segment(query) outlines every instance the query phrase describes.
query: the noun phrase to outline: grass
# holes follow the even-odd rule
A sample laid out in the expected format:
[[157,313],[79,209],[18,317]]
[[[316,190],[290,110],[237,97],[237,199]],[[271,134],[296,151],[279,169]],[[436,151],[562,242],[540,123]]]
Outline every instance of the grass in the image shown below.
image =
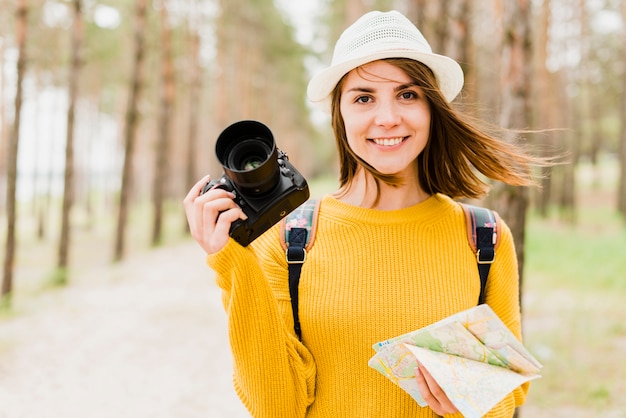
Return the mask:
[[[527,403],[521,412],[522,417],[562,417],[626,416],[626,400],[622,395],[626,390],[626,362],[622,361],[626,348],[626,256],[626,225],[612,210],[616,165],[606,164],[598,176],[589,176],[589,167],[582,167],[580,171],[580,205],[576,224],[570,225],[553,216],[543,220],[531,214],[528,224],[523,305],[525,344],[544,365],[543,378],[532,383]],[[44,241],[37,240],[32,220],[25,217],[20,220],[20,247],[15,281],[17,305],[27,309],[24,302],[37,300],[37,293],[53,291],[45,282],[58,277],[55,270],[57,231],[53,229]],[[92,221],[78,209],[75,215],[70,270],[63,276],[71,287],[79,273],[111,267],[112,239],[116,217],[101,213]],[[150,249],[151,209],[147,205],[133,211],[129,220],[128,243],[128,258]],[[184,221],[179,202],[173,202],[169,207],[164,229],[168,244],[190,239],[182,233]],[[318,197],[336,188],[336,179],[321,179],[310,183],[312,196]],[[22,310],[13,311],[0,308],[0,319],[19,315]],[[593,184],[582,180],[592,178],[601,180]],[[50,214],[50,220],[57,220],[57,214]]]
[[[626,364],[623,360],[623,354],[626,350],[626,261],[626,224],[615,212],[613,203],[617,165],[608,161],[596,173],[588,166],[582,166],[579,171],[579,203],[575,224],[566,223],[554,215],[547,219],[530,214],[527,231],[523,309],[525,344],[543,364],[542,379],[532,382],[527,403],[520,411],[521,418],[566,417],[626,416],[626,400],[622,395],[626,390]],[[336,183],[332,178],[310,183],[312,195],[318,196],[335,189]]]
[[[626,416],[626,399],[622,396],[626,389],[626,364],[623,360],[623,354],[626,349],[626,256],[626,227],[623,221],[613,210],[611,183],[607,181],[599,185],[583,184],[576,225],[571,225],[555,219],[540,219],[531,215],[527,232],[525,276],[523,306],[525,343],[544,365],[543,378],[532,383],[527,405],[522,410],[523,416],[536,417],[571,416],[575,417]],[[614,167],[605,173],[608,179],[614,179]]]
[[[599,416],[626,417],[626,399],[622,396],[626,391],[626,362],[622,361],[626,348],[626,223],[615,213],[614,193],[617,175],[617,164],[606,160],[598,171],[583,165],[578,171],[579,201],[575,224],[569,224],[559,219],[556,213],[546,220],[530,213],[527,232],[523,308],[525,344],[543,364],[542,379],[532,382],[527,403],[520,411],[521,418],[560,417],[594,417]],[[311,183],[312,194],[322,194],[334,189],[333,180],[326,180]]]
[[544,288],[565,287],[585,291],[605,290],[626,292],[626,258],[623,253],[626,248],[626,228],[622,226],[618,217],[603,210],[584,210],[577,225],[571,226],[557,221],[532,218],[527,234],[527,268],[540,273],[545,279],[535,285]]

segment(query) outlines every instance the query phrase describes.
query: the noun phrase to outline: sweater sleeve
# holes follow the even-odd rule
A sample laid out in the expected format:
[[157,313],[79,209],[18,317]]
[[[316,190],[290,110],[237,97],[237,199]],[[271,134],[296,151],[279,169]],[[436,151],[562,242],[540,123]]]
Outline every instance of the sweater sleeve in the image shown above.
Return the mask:
[[253,417],[304,417],[307,409],[313,400],[315,380],[315,364],[310,353],[289,329],[282,318],[276,298],[260,264],[257,255],[252,247],[242,247],[232,239],[220,252],[207,256],[207,263],[216,273],[217,284],[223,290],[222,299],[228,318],[229,335],[234,365],[234,384],[238,395]]

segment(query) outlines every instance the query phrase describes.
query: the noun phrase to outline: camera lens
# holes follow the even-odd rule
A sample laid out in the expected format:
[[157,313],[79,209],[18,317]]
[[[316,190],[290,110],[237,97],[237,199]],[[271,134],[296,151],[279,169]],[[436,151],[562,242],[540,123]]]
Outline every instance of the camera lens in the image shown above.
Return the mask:
[[251,171],[261,166],[268,158],[272,154],[272,150],[268,146],[263,140],[262,138],[252,138],[243,140],[233,146],[228,155],[228,166],[239,171]]
[[272,133],[267,126],[259,122],[249,120],[234,123],[224,130],[217,139],[216,146],[216,155],[224,169],[225,173],[242,193],[252,195],[261,195],[274,189],[280,180],[277,151]]

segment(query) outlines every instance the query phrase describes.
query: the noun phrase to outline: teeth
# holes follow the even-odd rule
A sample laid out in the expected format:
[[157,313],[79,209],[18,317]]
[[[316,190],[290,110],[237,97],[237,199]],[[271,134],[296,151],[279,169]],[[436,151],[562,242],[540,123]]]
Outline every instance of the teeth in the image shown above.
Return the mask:
[[392,146],[400,144],[403,140],[405,138],[401,137],[397,137],[399,138],[387,138],[383,139],[375,138],[373,140],[377,145],[384,146]]

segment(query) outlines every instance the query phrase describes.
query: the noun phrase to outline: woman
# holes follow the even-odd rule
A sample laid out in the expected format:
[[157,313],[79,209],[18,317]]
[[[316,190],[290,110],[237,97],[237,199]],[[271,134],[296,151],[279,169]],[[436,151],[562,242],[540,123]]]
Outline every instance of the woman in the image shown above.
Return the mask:
[[[330,67],[312,78],[307,93],[313,102],[330,111],[341,163],[339,191],[321,199],[316,241],[303,266],[299,289],[302,341],[295,336],[289,295],[287,265],[276,225],[246,248],[228,237],[230,223],[245,216],[228,191],[217,189],[198,195],[208,177],[201,179],[189,192],[184,203],[192,235],[208,255],[207,262],[215,270],[228,316],[236,391],[254,417],[428,417],[459,413],[425,369],[415,377],[429,407],[422,408],[406,393],[368,366],[372,344],[422,327],[476,305],[480,288],[475,257],[467,243],[463,211],[451,198],[483,196],[486,186],[475,173],[513,185],[531,185],[530,165],[534,160],[472,126],[448,105],[463,87],[463,74],[458,64],[450,58],[434,54],[417,28],[399,12],[368,12],[347,29],[338,40]],[[486,301],[517,337],[521,339],[517,263],[510,231],[504,224],[497,259],[493,264],[486,291]],[[524,400],[528,386],[523,385],[498,404],[488,416],[509,417]]]

